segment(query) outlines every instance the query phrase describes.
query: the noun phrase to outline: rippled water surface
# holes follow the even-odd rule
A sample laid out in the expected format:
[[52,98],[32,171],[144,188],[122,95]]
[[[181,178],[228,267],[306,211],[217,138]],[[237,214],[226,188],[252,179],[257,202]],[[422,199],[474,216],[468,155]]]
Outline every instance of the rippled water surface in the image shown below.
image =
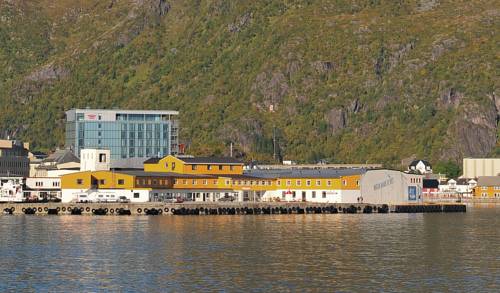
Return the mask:
[[408,292],[451,291],[477,292],[482,291],[500,292],[500,207],[474,206],[464,214],[280,215],[238,216],[162,216],[157,217],[137,216],[0,216],[0,291],[72,292],[119,291],[175,292],[206,291],[315,291],[320,292],[343,291],[355,292],[392,291]]

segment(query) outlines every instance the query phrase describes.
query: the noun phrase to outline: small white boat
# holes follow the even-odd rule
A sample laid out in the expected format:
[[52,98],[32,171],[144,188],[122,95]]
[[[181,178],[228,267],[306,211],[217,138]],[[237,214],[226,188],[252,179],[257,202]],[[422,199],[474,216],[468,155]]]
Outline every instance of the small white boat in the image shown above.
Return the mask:
[[24,198],[23,194],[22,183],[22,178],[0,178],[0,202],[22,202]]

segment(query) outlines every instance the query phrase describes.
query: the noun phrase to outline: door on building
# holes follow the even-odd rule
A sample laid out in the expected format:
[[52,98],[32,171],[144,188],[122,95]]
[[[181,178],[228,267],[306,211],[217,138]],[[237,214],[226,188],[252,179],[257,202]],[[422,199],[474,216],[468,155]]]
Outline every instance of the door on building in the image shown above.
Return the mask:
[[302,191],[302,201],[305,202],[306,200],[306,191]]

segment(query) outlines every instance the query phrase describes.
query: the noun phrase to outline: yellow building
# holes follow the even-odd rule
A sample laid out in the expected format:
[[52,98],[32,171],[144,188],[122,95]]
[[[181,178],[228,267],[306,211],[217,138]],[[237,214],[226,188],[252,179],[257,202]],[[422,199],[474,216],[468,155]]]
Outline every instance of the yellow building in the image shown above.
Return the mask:
[[190,174],[199,175],[203,174],[208,175],[239,175],[243,174],[243,163],[233,158],[205,157],[177,157],[171,155],[161,158],[153,158],[149,159],[144,162],[144,171],[149,172],[170,172],[184,174]]
[[173,187],[175,178],[172,176],[178,174],[166,173],[148,173],[141,171],[86,171],[63,175],[61,176],[62,202],[87,201],[118,201],[122,196],[133,202],[143,202],[152,200],[159,195],[159,191],[167,190]]
[[359,182],[364,169],[353,169],[333,170],[329,169],[327,170],[253,170],[247,173],[256,176],[260,176],[274,179],[276,188],[267,190],[263,195],[263,200],[272,201],[297,201],[320,202],[346,202],[346,200],[353,202],[359,201],[360,195],[360,189]]
[[481,198],[500,198],[500,176],[480,176],[482,177],[478,177],[477,184],[477,185],[474,189],[474,197]]
[[355,202],[360,200],[360,190],[359,181],[365,169],[277,170],[250,170],[243,172],[243,163],[231,158],[216,158],[210,157],[190,158],[182,158],[171,156],[167,156],[163,158],[153,158],[144,162],[144,171],[107,171],[79,172],[62,176],[63,202],[84,200],[97,201],[105,200],[114,201],[122,197],[128,198],[133,202],[141,202],[154,200],[165,201],[180,199],[191,201],[213,201],[226,200],[249,201],[277,201],[346,202]]

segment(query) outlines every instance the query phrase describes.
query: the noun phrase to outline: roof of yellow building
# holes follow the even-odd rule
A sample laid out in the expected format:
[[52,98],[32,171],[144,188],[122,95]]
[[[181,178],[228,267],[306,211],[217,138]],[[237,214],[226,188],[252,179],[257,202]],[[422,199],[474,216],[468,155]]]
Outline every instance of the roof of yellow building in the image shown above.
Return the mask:
[[[228,157],[175,157],[178,159],[182,161],[186,164],[214,164],[237,165],[241,165],[244,163],[234,158]],[[155,164],[159,162],[159,161],[164,158],[155,157],[149,159],[144,162],[144,164]]]

